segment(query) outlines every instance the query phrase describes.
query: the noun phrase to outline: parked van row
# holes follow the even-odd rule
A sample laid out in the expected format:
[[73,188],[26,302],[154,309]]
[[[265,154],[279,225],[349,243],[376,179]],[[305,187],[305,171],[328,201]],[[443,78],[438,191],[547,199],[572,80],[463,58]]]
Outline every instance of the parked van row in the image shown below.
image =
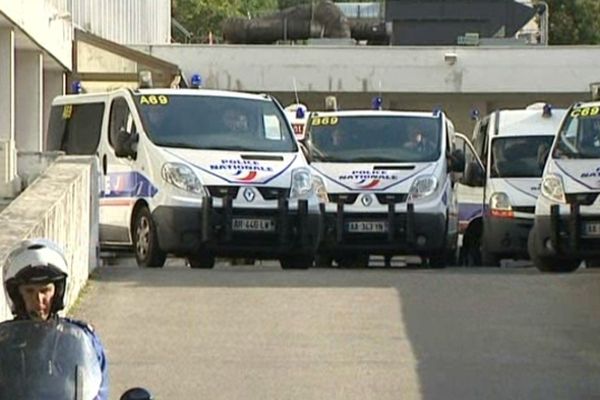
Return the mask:
[[[600,222],[591,217],[596,199],[597,168],[582,163],[598,156],[591,150],[579,150],[582,145],[590,146],[587,134],[599,117],[596,103],[576,105],[567,112],[539,103],[522,110],[497,110],[477,122],[472,140],[458,133],[443,111],[413,112],[374,110],[310,111],[300,103],[284,109],[272,96],[213,90],[143,88],[136,90],[122,89],[107,93],[58,96],[53,103],[48,134],[48,149],[98,156],[101,165],[100,234],[102,247],[133,247],[139,266],[162,267],[168,254],[186,258],[192,268],[213,268],[215,257],[278,258],[283,268],[308,268],[315,258],[318,265],[365,266],[373,253],[389,257],[401,254],[417,255],[432,268],[455,262],[459,248],[463,263],[475,265],[497,265],[502,258],[531,257],[542,270],[573,270],[573,263],[600,258],[593,250]],[[589,246],[589,254],[573,256],[571,251]],[[577,189],[575,197],[564,194]]]
[[600,122],[600,101],[576,103],[568,109],[553,109],[550,105],[541,103],[532,105],[523,110],[497,110],[476,123],[472,143],[462,135],[457,135],[457,144],[465,154],[465,172],[457,187],[460,206],[461,234],[461,257],[466,264],[496,265],[504,258],[530,258],[539,270],[549,272],[573,272],[585,261],[589,267],[600,260]]

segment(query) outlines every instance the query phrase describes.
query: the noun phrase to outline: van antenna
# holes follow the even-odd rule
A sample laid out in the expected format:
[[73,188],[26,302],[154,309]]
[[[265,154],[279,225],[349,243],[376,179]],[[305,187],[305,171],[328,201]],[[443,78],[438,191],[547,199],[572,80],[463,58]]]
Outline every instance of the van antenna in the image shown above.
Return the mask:
[[299,100],[297,88],[296,83],[295,77],[291,78],[293,79],[294,92],[296,101],[296,104],[299,104]]

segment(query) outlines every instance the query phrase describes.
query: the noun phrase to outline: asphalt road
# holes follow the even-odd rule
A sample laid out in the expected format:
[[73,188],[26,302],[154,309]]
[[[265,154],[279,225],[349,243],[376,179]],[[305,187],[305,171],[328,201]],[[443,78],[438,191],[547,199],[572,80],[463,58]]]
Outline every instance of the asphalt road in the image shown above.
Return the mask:
[[275,264],[230,267],[220,263],[214,270],[190,270],[179,260],[172,260],[163,270],[138,269],[130,258],[117,265],[99,268],[72,314],[93,323],[103,340],[110,362],[111,398],[116,399],[128,386],[146,386],[160,399],[600,399],[600,269],[583,269],[569,275],[542,275],[532,268],[467,269],[425,270],[414,268],[372,268],[365,270],[313,269],[305,271],[283,271]]

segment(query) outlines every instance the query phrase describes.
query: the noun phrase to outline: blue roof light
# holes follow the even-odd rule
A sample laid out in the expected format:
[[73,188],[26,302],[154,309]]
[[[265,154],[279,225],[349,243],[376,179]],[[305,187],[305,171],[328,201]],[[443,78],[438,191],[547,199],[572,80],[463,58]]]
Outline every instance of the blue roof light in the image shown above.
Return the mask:
[[480,113],[478,109],[477,108],[473,108],[470,113],[470,116],[472,120],[478,120],[480,116]]
[[375,110],[382,110],[383,100],[380,96],[377,96],[373,98],[372,103],[372,108]]
[[296,118],[299,119],[303,119],[305,116],[305,111],[303,107],[302,106],[298,106],[298,108],[296,110]]
[[200,74],[193,74],[191,78],[191,87],[196,89],[201,87],[202,85],[202,79]]
[[81,94],[83,91],[83,89],[80,81],[73,81],[71,85],[71,89],[73,94]]
[[543,110],[542,115],[544,117],[551,117],[552,115],[552,105],[547,103],[543,106]]

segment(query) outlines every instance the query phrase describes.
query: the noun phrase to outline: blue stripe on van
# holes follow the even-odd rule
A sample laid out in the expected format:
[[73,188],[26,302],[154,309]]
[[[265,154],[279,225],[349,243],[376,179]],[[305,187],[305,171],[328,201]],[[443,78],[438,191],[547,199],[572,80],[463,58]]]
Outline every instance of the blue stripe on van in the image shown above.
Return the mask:
[[[137,198],[146,197],[154,197],[159,190],[152,184],[147,177],[136,171],[131,172],[124,172],[110,173],[106,176],[102,186],[101,195],[102,198],[116,198],[133,197]],[[108,186],[106,180],[106,179],[108,179]]]

